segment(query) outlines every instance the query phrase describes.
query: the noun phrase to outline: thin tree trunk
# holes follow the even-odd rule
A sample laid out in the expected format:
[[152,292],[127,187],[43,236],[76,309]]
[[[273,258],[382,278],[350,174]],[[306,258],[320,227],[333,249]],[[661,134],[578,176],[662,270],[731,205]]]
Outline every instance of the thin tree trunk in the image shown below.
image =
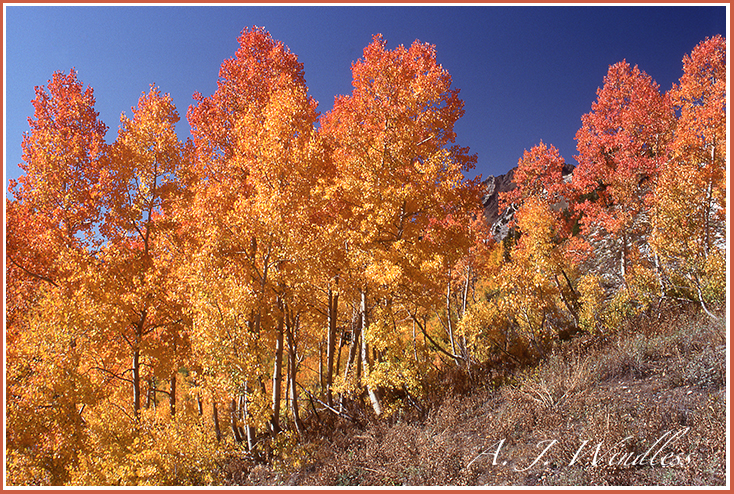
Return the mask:
[[133,406],[134,416],[136,420],[138,419],[141,406],[141,388],[140,384],[141,377],[140,372],[141,368],[140,363],[140,347],[142,343],[143,329],[147,315],[147,308],[141,312],[139,321],[134,326],[135,331],[133,345],[132,373],[133,395]]
[[177,344],[175,332],[173,336],[172,348],[174,360],[173,361],[173,370],[170,379],[170,390],[169,399],[170,415],[172,419],[175,416],[176,412],[176,402],[177,380],[178,366],[177,368],[176,359]]
[[357,349],[358,347],[359,336],[361,332],[359,327],[356,326],[353,321],[352,331],[349,350],[344,375],[344,380],[347,380],[358,353]]
[[222,436],[219,421],[217,405],[216,400],[212,400],[212,410],[214,426],[216,440],[221,442]]
[[337,377],[340,373],[341,358],[343,343],[343,331],[339,331],[339,337],[335,352],[336,352],[336,360],[335,367],[333,375]]
[[[704,211],[704,237],[705,235],[704,244],[704,258],[708,259],[710,253],[711,241],[711,220],[710,222],[713,198],[713,179],[710,175],[707,179],[706,195],[706,199]],[[711,160],[709,166],[709,171],[715,166],[716,147],[716,141],[715,138],[711,148]]]
[[236,401],[233,397],[230,402],[230,420],[232,432],[234,438],[237,443],[241,443],[243,439],[240,433],[239,427],[237,423],[237,408]]
[[454,360],[457,365],[461,365],[456,351],[456,346],[452,323],[451,310],[450,300],[451,292],[451,271],[449,268],[449,276],[447,284],[446,299],[446,307],[447,327],[448,335],[450,340],[451,348],[451,352],[454,356]]
[[279,421],[281,399],[282,365],[284,330],[284,307],[282,301],[278,301],[279,310],[277,326],[277,335],[275,353],[275,358],[272,382],[273,382],[272,391],[272,408],[273,414],[271,422],[271,432],[276,435],[281,429]]
[[289,318],[289,324],[287,324],[288,352],[289,366],[288,387],[290,402],[290,408],[293,419],[293,424],[297,433],[301,436],[302,430],[299,414],[299,410],[296,385],[297,365],[297,348],[296,333],[298,325],[298,319],[297,318]]
[[415,324],[415,320],[413,320],[412,323],[412,340],[414,353],[414,357],[416,364],[418,361],[417,344],[416,337]]
[[328,322],[327,345],[326,380],[326,401],[329,406],[333,406],[331,389],[333,384],[334,356],[336,344],[337,316],[338,298],[338,293],[334,294],[329,285],[328,296]]
[[178,372],[174,371],[171,376],[170,381],[170,391],[169,398],[170,414],[172,418],[176,415],[176,395],[177,377],[177,373]]
[[141,404],[140,375],[140,353],[137,347],[133,349],[132,376],[133,392],[133,403],[134,417],[138,419]]
[[[467,307],[471,275],[472,274],[471,265],[467,262],[465,282],[462,296],[461,313],[457,315],[457,319],[460,320],[464,317]],[[465,335],[462,334],[459,340],[460,353],[469,372],[471,371],[471,360]]]
[[462,299],[462,310],[461,317],[463,317],[466,311],[470,283],[471,271],[471,266],[467,263],[467,270],[466,277]]
[[620,257],[620,270],[622,279],[624,286],[626,286],[627,256],[627,236],[625,232],[622,236],[622,245]]
[[148,383],[148,390],[146,400],[146,409],[149,409],[153,404],[154,396],[155,392],[154,383],[154,377],[150,376],[147,381]]
[[322,338],[319,342],[318,350],[319,352],[319,384],[321,391],[321,396],[324,397],[326,393],[326,387],[324,367],[324,350],[323,352],[324,341]]
[[290,353],[288,343],[288,323],[286,319],[285,340],[285,349],[284,347],[285,355],[286,368],[284,373],[285,379],[285,383],[284,410],[286,411],[285,418],[285,424],[284,426],[287,430],[289,427],[289,417],[287,413],[290,409],[290,394],[289,392],[290,388],[291,366]]
[[[366,383],[369,379],[370,373],[369,346],[365,337],[368,330],[368,320],[366,310],[366,295],[364,291],[361,292],[361,299],[360,310],[362,318],[362,370],[363,378]],[[374,411],[377,416],[381,416],[381,406],[379,397],[376,389],[371,384],[367,383],[366,385],[367,393]]]
[[[354,362],[358,354],[358,340],[360,332],[353,318],[352,322],[350,342],[349,349],[347,355],[347,361],[345,365],[344,375],[344,381],[347,382],[351,369],[352,370]],[[343,409],[344,401],[344,395],[342,392],[339,399],[340,411]],[[337,361],[337,367],[339,365]],[[357,381],[359,378],[357,375]]]
[[243,421],[245,434],[247,441],[248,452],[253,450],[254,444],[252,428],[249,423],[249,387],[246,382],[245,389],[243,394],[242,415]]
[[[238,429],[241,437],[243,441],[247,438],[246,434],[245,427],[246,426],[244,409],[245,407],[245,398],[244,394],[239,394],[237,401],[237,409]],[[241,427],[238,423],[242,422]]]
[[710,235],[711,227],[710,221],[711,213],[712,195],[713,187],[713,183],[710,178],[707,185],[706,200],[706,205],[704,213],[705,215],[705,240],[704,249],[705,259],[708,259],[710,251],[711,243],[711,233]]
[[662,269],[657,251],[654,252],[654,257],[656,276],[658,284],[660,291],[660,296],[663,297],[665,296],[665,288],[662,276]]

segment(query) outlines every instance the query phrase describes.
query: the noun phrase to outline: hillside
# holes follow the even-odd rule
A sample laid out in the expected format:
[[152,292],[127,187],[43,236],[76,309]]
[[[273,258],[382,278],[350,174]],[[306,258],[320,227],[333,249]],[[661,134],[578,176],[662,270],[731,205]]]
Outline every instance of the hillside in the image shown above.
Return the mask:
[[614,335],[586,335],[558,345],[550,356],[534,368],[499,375],[495,372],[472,376],[475,383],[482,383],[475,392],[464,394],[465,383],[460,376],[444,376],[447,393],[437,399],[425,418],[402,416],[390,422],[370,422],[361,427],[342,421],[331,436],[311,443],[309,458],[303,467],[274,470],[265,466],[236,462],[230,481],[242,485],[694,485],[725,485],[726,468],[726,371],[725,328],[712,324],[706,316],[689,308],[670,307],[660,313],[640,317]]

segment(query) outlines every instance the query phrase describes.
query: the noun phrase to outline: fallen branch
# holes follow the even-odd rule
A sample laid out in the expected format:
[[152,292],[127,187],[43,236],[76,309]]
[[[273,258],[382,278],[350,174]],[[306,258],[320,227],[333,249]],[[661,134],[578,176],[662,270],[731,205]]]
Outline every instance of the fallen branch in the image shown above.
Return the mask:
[[420,323],[415,315],[411,313],[409,313],[412,319],[418,326],[425,338],[432,344],[434,348],[447,356],[451,358],[456,362],[462,360],[462,356],[452,354],[440,346],[431,336],[427,334],[425,327]]
[[699,284],[697,281],[696,286],[698,293],[699,299],[699,303],[702,308],[707,315],[713,320],[717,323],[721,323],[721,319],[715,315],[711,312],[709,310],[706,306],[702,292]]
[[328,410],[337,415],[351,421],[352,422],[356,422],[356,420],[347,414],[335,409],[317,398],[308,390],[304,386],[299,383],[296,383],[309,395],[310,399],[317,402],[323,406]]

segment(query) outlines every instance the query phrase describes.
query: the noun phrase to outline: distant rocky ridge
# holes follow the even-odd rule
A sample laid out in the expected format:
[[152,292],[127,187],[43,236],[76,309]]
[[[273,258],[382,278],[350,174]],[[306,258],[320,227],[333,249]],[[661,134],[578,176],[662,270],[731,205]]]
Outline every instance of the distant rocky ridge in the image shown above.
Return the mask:
[[[603,229],[595,228],[585,235],[591,246],[593,253],[582,265],[582,271],[599,275],[602,286],[609,298],[624,284],[624,274],[621,270],[620,259],[624,248],[621,237],[609,235]],[[500,211],[499,204],[499,194],[513,190],[517,186],[512,182],[517,166],[503,175],[489,177],[483,181],[485,192],[483,203],[486,221],[490,226],[490,231],[495,241],[499,243],[506,238],[509,232],[509,226],[517,210],[514,205]],[[646,235],[633,236],[628,235],[626,239],[628,249],[635,245],[645,260],[651,265],[655,263],[654,255],[647,241]],[[565,164],[562,171],[563,179],[567,183],[573,179],[574,166]],[[645,213],[640,213],[635,220],[637,226],[642,223],[648,223],[649,219]],[[566,209],[569,205],[563,202],[553,205],[554,209],[559,210]]]
[[[508,192],[516,188],[513,179],[517,167],[514,167],[506,173],[495,177],[491,175],[486,178],[482,183],[485,191],[483,198],[483,206],[487,223],[491,225],[491,234],[496,242],[500,242],[507,236],[509,229],[509,224],[513,217],[516,210],[513,206],[500,211],[499,205],[499,193]],[[573,165],[565,164],[562,173],[565,181],[570,180],[574,169]]]

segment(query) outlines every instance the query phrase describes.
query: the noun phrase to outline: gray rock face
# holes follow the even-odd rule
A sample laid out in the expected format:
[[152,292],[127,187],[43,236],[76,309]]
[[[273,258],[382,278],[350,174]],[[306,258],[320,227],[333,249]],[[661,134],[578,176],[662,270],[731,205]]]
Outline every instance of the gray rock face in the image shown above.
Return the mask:
[[[502,241],[507,235],[509,231],[509,225],[514,216],[516,209],[512,206],[500,211],[499,204],[499,193],[508,192],[516,188],[513,179],[517,167],[514,167],[506,173],[497,177],[489,175],[483,182],[485,189],[485,193],[483,199],[483,203],[486,221],[491,225],[491,234],[496,242]],[[571,179],[574,166],[565,164],[562,172],[565,182]]]
[[490,175],[484,180],[483,184],[486,192],[483,198],[483,204],[485,212],[485,217],[488,223],[493,225],[503,213],[499,211],[499,194],[503,192],[509,192],[517,187],[512,181],[516,167],[504,174],[496,177]]

